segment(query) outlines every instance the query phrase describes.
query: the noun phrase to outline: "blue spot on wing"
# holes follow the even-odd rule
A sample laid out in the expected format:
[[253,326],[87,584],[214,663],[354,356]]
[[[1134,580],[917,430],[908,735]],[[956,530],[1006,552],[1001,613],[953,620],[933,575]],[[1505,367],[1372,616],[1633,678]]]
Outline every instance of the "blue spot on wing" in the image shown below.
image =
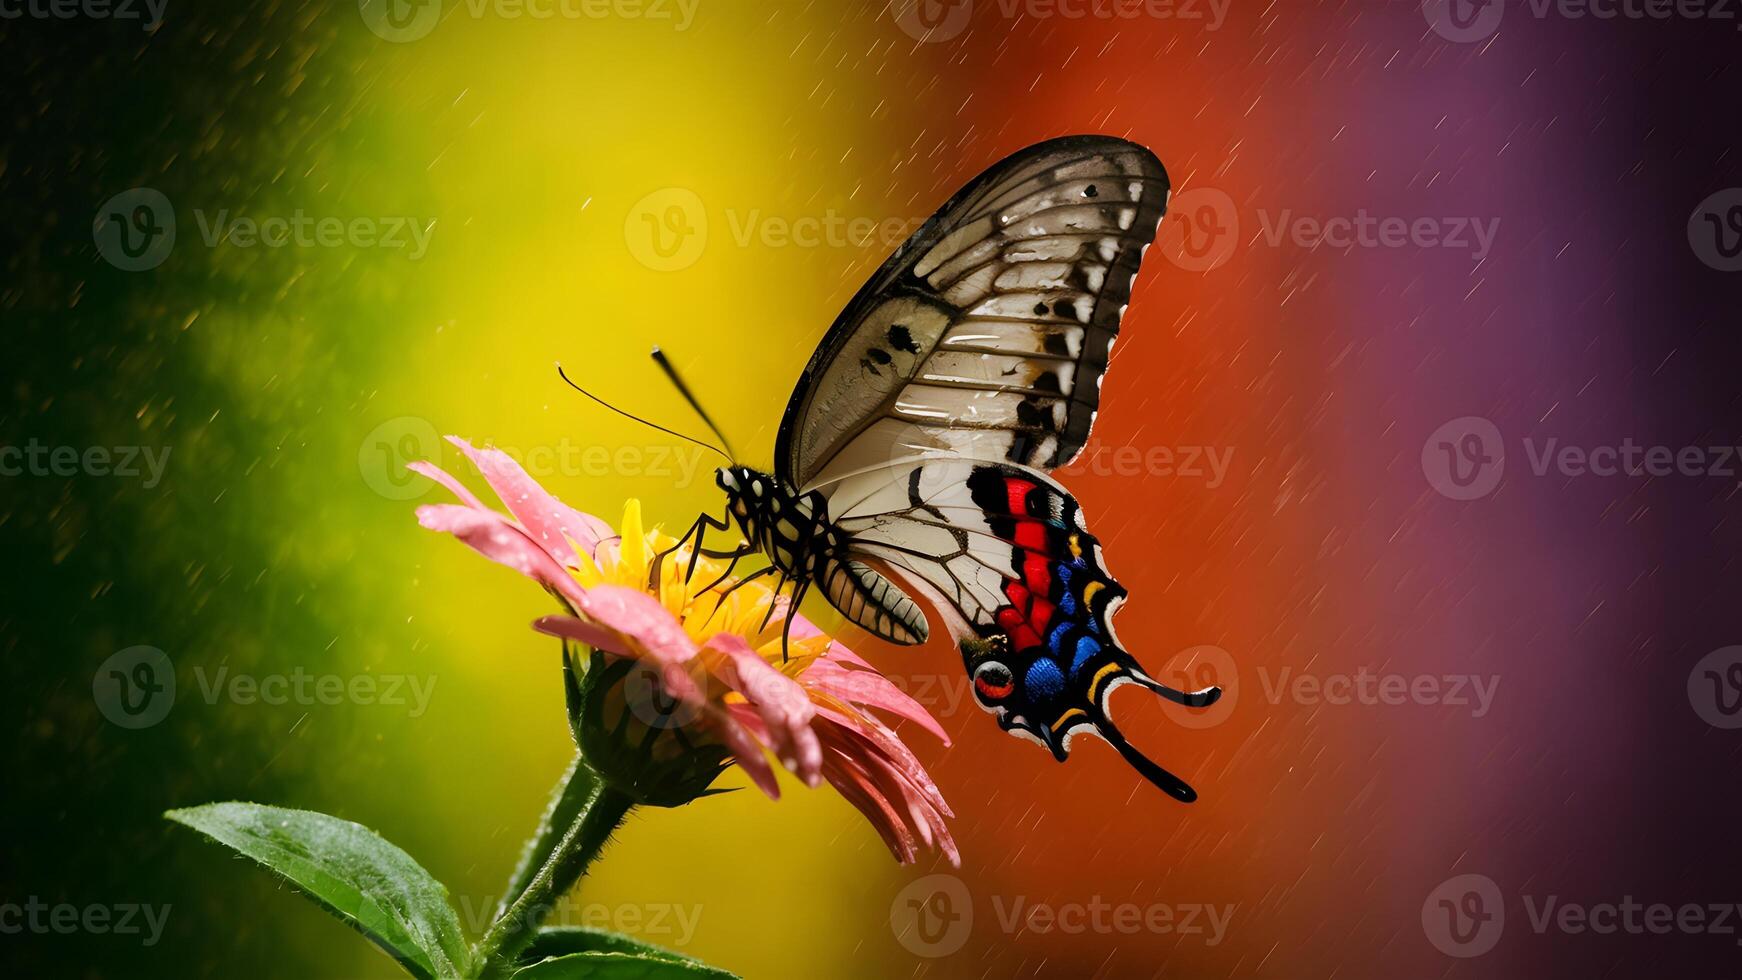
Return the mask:
[[1076,676],[1103,651],[1103,646],[1092,637],[1084,636],[1077,641],[1074,658],[1071,667],[1071,675]]
[[1063,655],[1064,651],[1062,644],[1066,634],[1075,624],[1067,621],[1059,624],[1049,633],[1047,641],[1049,649],[1055,654]]
[[1062,693],[1064,685],[1064,677],[1056,663],[1044,657],[1038,659],[1028,668],[1024,681],[1026,692],[1030,697],[1039,700],[1050,700]]

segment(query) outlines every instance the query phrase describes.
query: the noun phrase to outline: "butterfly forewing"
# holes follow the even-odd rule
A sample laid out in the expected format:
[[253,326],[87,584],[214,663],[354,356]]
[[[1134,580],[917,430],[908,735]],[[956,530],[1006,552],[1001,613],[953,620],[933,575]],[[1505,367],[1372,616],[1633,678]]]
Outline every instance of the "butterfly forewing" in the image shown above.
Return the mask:
[[857,470],[939,454],[1049,468],[1067,463],[1084,446],[1098,406],[1100,385],[1141,258],[1165,209],[1169,181],[1159,161],[1142,146],[1112,137],[1079,136],[1039,143],[997,164],[968,185],[887,261],[841,314],[811,361],[786,411],[775,456],[782,479],[808,489]]

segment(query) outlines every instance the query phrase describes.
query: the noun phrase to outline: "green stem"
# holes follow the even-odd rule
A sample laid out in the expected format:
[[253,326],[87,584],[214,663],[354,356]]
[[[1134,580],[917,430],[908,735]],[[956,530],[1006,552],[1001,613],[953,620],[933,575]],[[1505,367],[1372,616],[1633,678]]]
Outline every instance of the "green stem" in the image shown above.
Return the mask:
[[574,886],[634,805],[632,798],[607,786],[595,785],[579,814],[550,855],[512,905],[496,921],[474,949],[473,962],[482,965],[480,976],[486,980],[508,976],[514,969],[516,959],[536,935],[540,925],[553,909],[554,903]]
[[567,831],[579,817],[582,807],[596,794],[598,778],[585,766],[577,754],[553,792],[533,838],[528,840],[494,914],[500,919],[527,888],[540,868],[547,862]]

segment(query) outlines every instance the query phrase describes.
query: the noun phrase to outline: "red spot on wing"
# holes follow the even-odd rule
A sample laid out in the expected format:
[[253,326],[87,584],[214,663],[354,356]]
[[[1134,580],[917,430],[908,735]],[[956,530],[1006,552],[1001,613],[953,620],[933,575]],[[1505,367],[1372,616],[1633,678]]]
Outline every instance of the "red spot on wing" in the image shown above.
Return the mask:
[[1009,513],[1016,515],[1023,515],[1027,514],[1026,499],[1029,493],[1035,488],[1035,484],[1029,481],[1012,478],[1006,478],[1006,485]]
[[976,678],[974,684],[986,701],[997,701],[1006,698],[1013,692],[1013,682],[1008,682],[995,686],[989,683],[983,678]]
[[1020,611],[1013,607],[1005,606],[998,610],[995,617],[999,627],[1010,636],[1015,648],[1020,650],[1039,644],[1039,637]]
[[1028,550],[1046,552],[1047,548],[1046,530],[1044,525],[1037,521],[1027,520],[1018,523],[1015,530],[1014,543]]
[[1023,568],[1026,586],[1033,592],[1044,595],[1049,593],[1052,582],[1050,563],[1047,558],[1037,553],[1029,552],[1024,555]]
[[1051,621],[1055,607],[1054,604],[1043,598],[1036,596],[1028,613],[1028,620],[1032,626],[1038,630],[1043,630]]

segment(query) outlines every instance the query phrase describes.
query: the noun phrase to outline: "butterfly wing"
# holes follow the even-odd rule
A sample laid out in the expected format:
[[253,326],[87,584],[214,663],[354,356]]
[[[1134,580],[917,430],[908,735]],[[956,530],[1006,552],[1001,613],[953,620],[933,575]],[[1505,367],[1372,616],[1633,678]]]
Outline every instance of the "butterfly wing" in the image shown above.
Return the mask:
[[1170,184],[1155,155],[1135,143],[1107,136],[1072,136],[1033,145],[996,164],[963,188],[885,262],[838,317],[808,365],[785,411],[776,448],[777,474],[792,486],[808,489],[865,467],[939,454],[1005,461],[1047,469],[1068,463],[1085,444],[1098,406],[1100,383],[1142,257],[1164,211]]
[[[1184,704],[1211,704],[1219,690],[1183,694],[1152,681],[1115,639],[1110,618],[1126,593],[1107,571],[1074,499],[1043,472],[1067,463],[1084,447],[1098,407],[1101,381],[1141,260],[1165,209],[1169,183],[1159,160],[1138,144],[1106,136],[1077,136],[1038,143],[998,163],[962,189],[881,267],[841,313],[811,360],[786,410],[776,447],[776,471],[790,486],[822,492],[844,543],[836,564],[887,572],[944,612],[962,649],[977,701],[1010,733],[1039,742],[1063,760],[1074,735],[1086,729],[1102,735],[1154,783],[1182,801],[1196,798],[1190,787],[1128,746],[1107,714],[1107,695],[1123,683],[1138,683]],[[835,602],[855,622],[880,623],[912,600],[885,580],[872,604]],[[924,628],[877,633],[925,637]]]
[[1150,780],[1180,801],[1189,802],[1197,797],[1189,785],[1132,749],[1111,720],[1108,697],[1118,687],[1132,682],[1188,707],[1209,706],[1221,695],[1216,687],[1186,694],[1156,682],[1120,644],[1111,619],[1127,593],[1106,568],[1100,549],[1069,492],[1040,471],[1014,464],[957,459],[936,459],[902,464],[898,481],[876,470],[843,479],[831,503],[837,528],[848,535],[850,551],[861,560],[885,564],[939,607],[960,614],[956,630],[976,701],[1007,731],[1045,746],[1059,761],[1067,758],[1073,736],[1085,730],[1102,736]]

